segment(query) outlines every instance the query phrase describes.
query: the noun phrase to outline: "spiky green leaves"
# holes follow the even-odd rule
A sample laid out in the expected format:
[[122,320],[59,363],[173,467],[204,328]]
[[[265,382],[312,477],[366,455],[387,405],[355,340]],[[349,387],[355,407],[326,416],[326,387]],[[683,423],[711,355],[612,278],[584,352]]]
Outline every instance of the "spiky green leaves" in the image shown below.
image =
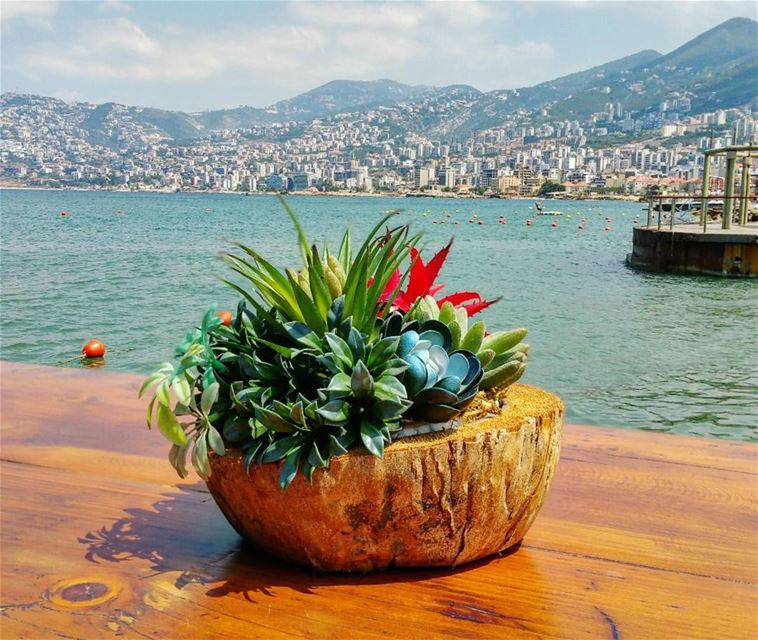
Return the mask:
[[352,318],[353,326],[360,332],[370,336],[376,335],[375,318],[381,308],[390,306],[402,283],[402,279],[389,299],[384,299],[383,294],[393,276],[404,262],[413,246],[418,242],[418,236],[411,236],[407,224],[382,234],[383,228],[390,216],[383,218],[374,228],[354,256],[349,246],[350,236],[347,232],[341,244],[338,256],[332,256],[326,250],[321,253],[315,245],[309,246],[299,222],[292,212],[287,209],[297,228],[304,265],[298,273],[291,269],[280,271],[251,248],[239,243],[235,245],[242,253],[224,253],[224,258],[234,271],[245,279],[253,290],[246,290],[234,282],[226,282],[240,293],[260,312],[263,308],[255,298],[254,293],[288,321],[303,323],[320,336],[329,330],[327,314],[336,299],[343,297],[344,316]]

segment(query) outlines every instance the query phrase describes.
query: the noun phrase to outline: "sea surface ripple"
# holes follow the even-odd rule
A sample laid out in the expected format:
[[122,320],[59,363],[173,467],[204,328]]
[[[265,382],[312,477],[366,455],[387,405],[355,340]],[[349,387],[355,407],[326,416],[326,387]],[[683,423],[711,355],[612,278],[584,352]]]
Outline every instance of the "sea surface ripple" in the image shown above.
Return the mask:
[[[547,208],[561,210],[562,217],[535,217],[532,200],[409,199],[325,197],[290,197],[289,201],[311,238],[336,245],[343,228],[350,223],[357,239],[379,220],[385,210],[402,209],[393,222],[411,222],[424,236],[427,258],[453,235],[456,242],[441,277],[448,291],[475,289],[488,298],[502,296],[502,301],[482,314],[490,329],[528,326],[531,349],[526,381],[558,392],[564,399],[570,421],[758,441],[758,358],[756,348],[758,309],[755,281],[639,273],[626,268],[623,257],[630,251],[634,217],[644,220],[644,204],[629,202],[551,202]],[[107,369],[146,373],[170,358],[173,348],[213,302],[233,309],[237,297],[219,279],[229,273],[217,254],[235,239],[251,245],[278,265],[297,264],[298,254],[291,223],[274,197],[262,196],[6,190],[0,191],[0,260],[1,276],[0,355],[3,359],[54,364],[76,357],[83,343],[96,336],[109,347]]]

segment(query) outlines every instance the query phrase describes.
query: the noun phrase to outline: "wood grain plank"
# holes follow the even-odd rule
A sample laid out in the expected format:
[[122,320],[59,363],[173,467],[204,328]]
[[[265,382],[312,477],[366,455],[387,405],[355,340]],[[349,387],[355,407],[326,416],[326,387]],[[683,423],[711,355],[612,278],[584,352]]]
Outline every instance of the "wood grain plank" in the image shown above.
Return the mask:
[[[391,571],[363,576],[324,575],[282,563],[244,546],[220,514],[201,483],[181,483],[164,459],[168,447],[159,435],[144,428],[142,403],[135,399],[141,377],[96,370],[70,370],[2,362],[0,366],[0,579],[0,637],[151,638],[289,637],[558,638],[743,638],[756,636],[758,552],[755,462],[758,449],[754,445],[599,427],[569,426],[551,495],[522,547],[516,553],[455,570]],[[115,594],[104,602],[75,607],[59,597],[67,579],[107,585]],[[46,389],[44,402],[39,402],[39,389]]]
[[[742,473],[685,468],[681,466],[632,460],[624,467],[604,464],[592,453],[587,460],[561,459],[547,503],[526,540],[527,545],[578,555],[740,581],[753,581],[758,570],[755,540],[758,527],[758,509],[755,485],[746,482]],[[7,444],[1,453],[4,460],[66,470],[73,475],[107,476],[169,486],[180,480],[165,461],[141,456],[67,447],[33,447]],[[661,506],[657,509],[639,509],[639,503]],[[205,491],[204,485],[198,484],[198,490]]]
[[[526,546],[511,555],[452,572],[443,570],[395,571],[363,576],[325,575],[283,564],[242,546],[204,493],[193,486],[163,490],[145,483],[103,478],[92,487],[86,476],[26,465],[4,463],[1,476],[9,498],[2,501],[2,613],[17,625],[29,624],[73,637],[112,637],[115,626],[143,634],[174,638],[177,621],[191,621],[197,637],[231,634],[252,637],[467,637],[612,637],[613,628],[622,637],[655,637],[656,630],[666,629],[675,637],[730,637],[723,620],[741,632],[754,630],[755,606],[750,604],[756,585],[633,566]],[[76,578],[122,586],[117,596],[99,606],[77,609],[76,625],[72,628],[72,611],[53,602],[50,595],[61,580]],[[23,495],[24,487],[35,486],[33,495]]]
[[162,457],[165,450],[154,445],[161,440],[159,434],[151,438],[145,423],[145,410],[147,402],[136,398],[143,377],[129,374],[115,374],[103,369],[69,369],[3,361],[0,364],[0,435],[4,444],[15,443],[29,445],[71,446]]
[[[697,467],[713,468],[758,475],[758,449],[755,445],[721,439],[620,428],[608,428],[573,424],[566,427],[564,452],[569,454],[576,450],[587,453],[591,451],[601,452],[611,460],[617,458],[631,458],[667,462]],[[758,409],[755,416],[758,422]]]

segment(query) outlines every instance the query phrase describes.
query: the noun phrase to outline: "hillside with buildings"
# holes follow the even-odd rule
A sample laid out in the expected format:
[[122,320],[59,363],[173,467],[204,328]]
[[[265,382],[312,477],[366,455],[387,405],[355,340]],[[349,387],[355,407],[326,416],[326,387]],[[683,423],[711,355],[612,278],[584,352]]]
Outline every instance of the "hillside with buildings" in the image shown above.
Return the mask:
[[195,114],[116,104],[69,103],[50,97],[4,93],[0,99],[0,177],[5,185],[134,189],[293,190],[508,194],[535,194],[544,183],[561,183],[567,192],[640,193],[654,181],[686,192],[700,175],[704,148],[755,141],[758,76],[755,47],[758,22],[733,18],[665,55],[649,50],[529,88],[486,92],[463,84],[444,87],[412,86],[390,81],[335,81],[267,108],[244,107]]

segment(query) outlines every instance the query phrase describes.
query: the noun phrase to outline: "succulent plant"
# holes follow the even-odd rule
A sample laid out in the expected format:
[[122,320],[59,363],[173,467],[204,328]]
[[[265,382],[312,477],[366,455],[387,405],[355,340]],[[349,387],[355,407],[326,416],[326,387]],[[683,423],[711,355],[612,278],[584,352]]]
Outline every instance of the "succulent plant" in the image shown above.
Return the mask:
[[400,331],[397,355],[409,365],[403,374],[402,380],[412,404],[406,415],[416,420],[432,423],[446,422],[458,415],[476,396],[483,373],[480,361],[472,352],[461,349],[452,349],[452,336],[447,326],[437,320],[428,320],[423,323],[412,322],[402,327],[402,316],[394,314],[385,322],[384,333],[389,336]]
[[316,469],[327,467],[331,458],[358,444],[381,458],[386,444],[397,437],[453,427],[453,419],[473,400],[480,388],[509,385],[523,374],[528,346],[521,343],[526,329],[487,335],[481,321],[469,326],[468,317],[492,304],[473,292],[459,292],[436,302],[433,296],[442,286],[433,284],[450,250],[449,244],[424,265],[416,248],[419,237],[410,233],[407,225],[385,230],[386,217],[377,224],[354,255],[348,230],[336,254],[309,244],[295,215],[285,206],[297,229],[303,264],[298,270],[288,268],[282,271],[248,247],[238,244],[241,254],[225,254],[225,259],[248,286],[227,280],[227,284],[242,296],[235,315],[211,308],[176,350],[177,364],[166,363],[145,381],[139,395],[153,388],[147,411],[147,426],[155,424],[172,445],[168,458],[181,477],[187,477],[187,456],[203,479],[211,475],[210,455],[224,455],[228,447],[244,451],[246,469],[253,463],[281,462],[280,485],[285,489],[300,472],[310,481]]
[[481,389],[504,388],[520,379],[525,371],[529,345],[522,342],[527,334],[526,328],[519,328],[508,331],[500,331],[486,336],[486,326],[481,320],[469,325],[469,315],[465,308],[456,308],[448,301],[439,306],[436,300],[430,295],[420,299],[408,315],[409,318],[423,323],[432,320],[437,320],[450,330],[453,349],[463,349],[476,354],[484,370],[484,374],[479,385]]
[[[298,271],[289,268],[283,273],[251,248],[239,243],[235,245],[242,254],[225,253],[224,258],[233,270],[252,285],[252,292],[229,280],[224,281],[236,291],[261,315],[268,311],[252,293],[257,293],[267,306],[275,309],[280,316],[288,321],[303,323],[321,336],[328,330],[327,314],[333,301],[338,297],[344,296],[345,315],[353,317],[353,325],[360,331],[372,337],[376,336],[376,312],[391,306],[405,277],[397,271],[419,239],[419,235],[410,235],[408,224],[382,232],[389,215],[384,217],[377,223],[355,255],[350,248],[350,233],[345,233],[337,257],[319,251],[317,247],[309,244],[297,218],[285,204],[285,208],[295,224],[299,236],[303,267]],[[388,295],[387,290],[397,275],[400,280]],[[324,271],[324,259],[328,267]]]
[[[361,441],[367,450],[378,457],[382,457],[385,443],[390,443],[392,431],[399,430],[401,417],[411,405],[406,390],[397,377],[405,371],[408,364],[396,356],[399,338],[390,336],[367,344],[365,337],[352,326],[351,318],[338,323],[337,329],[320,336],[303,325],[290,325],[289,329],[303,349],[287,357],[280,355],[285,360],[303,356],[309,363],[308,369],[312,377],[323,382],[314,397],[309,398],[299,392],[291,394],[287,401],[274,400],[269,406],[254,403],[256,428],[262,426],[273,436],[267,446],[257,446],[248,456],[262,462],[285,459],[279,480],[284,488],[290,483],[298,469],[310,480],[315,469],[327,466],[331,455],[343,453],[355,442]],[[338,312],[331,315],[338,320]],[[287,434],[282,439],[276,434]]]

